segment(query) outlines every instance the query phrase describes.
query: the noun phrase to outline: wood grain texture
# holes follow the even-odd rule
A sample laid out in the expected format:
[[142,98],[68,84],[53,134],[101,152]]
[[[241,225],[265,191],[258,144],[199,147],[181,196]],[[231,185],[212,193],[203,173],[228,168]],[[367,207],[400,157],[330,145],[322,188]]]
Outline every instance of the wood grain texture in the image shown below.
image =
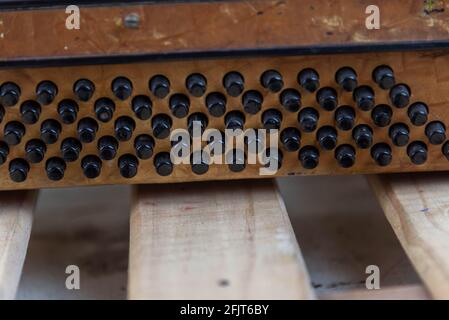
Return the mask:
[[21,275],[29,240],[33,218],[33,213],[37,192],[32,191],[24,192],[10,191],[12,192],[1,192],[0,195],[0,299],[14,299],[15,297]]
[[268,181],[257,182],[234,182],[152,186],[137,186],[131,215],[130,228],[130,251],[128,293],[129,299],[310,299],[314,297],[307,272],[284,205],[272,182]]
[[[434,11],[426,12],[429,8],[424,0],[375,1],[337,0],[325,1],[303,0],[253,0],[249,1],[223,1],[204,3],[182,3],[89,7],[81,7],[81,24],[79,30],[68,30],[65,26],[67,15],[64,8],[0,12],[0,62],[31,60],[38,58],[53,59],[109,55],[134,55],[198,52],[220,52],[232,50],[251,50],[320,47],[327,45],[340,46],[366,44],[386,44],[422,41],[446,41],[448,33],[448,4],[441,1],[432,1]],[[366,9],[369,5],[378,5],[381,13],[381,30],[368,30],[365,25]],[[139,14],[140,24],[138,28],[126,28],[124,20],[129,13]]]
[[379,176],[370,176],[369,181],[392,227],[418,273],[427,287],[432,297],[438,299],[449,299],[449,200],[448,196],[449,190],[448,176],[445,172],[438,174],[391,175]]

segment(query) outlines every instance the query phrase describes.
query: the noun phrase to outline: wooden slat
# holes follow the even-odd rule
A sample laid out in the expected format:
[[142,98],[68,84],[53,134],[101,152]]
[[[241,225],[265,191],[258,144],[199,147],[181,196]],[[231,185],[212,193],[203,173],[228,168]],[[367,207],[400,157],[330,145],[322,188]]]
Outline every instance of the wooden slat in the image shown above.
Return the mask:
[[27,191],[20,192],[16,191],[12,192],[1,192],[0,195],[0,299],[14,299],[17,290],[28,245],[32,224],[35,201],[37,192]]
[[440,173],[420,174],[373,176],[368,179],[392,227],[414,266],[433,297],[437,299],[449,299],[449,174]]
[[310,299],[314,297],[309,278],[283,202],[274,185],[270,181],[250,182],[230,182],[152,186],[141,186],[137,188],[131,215],[131,223],[128,295],[130,299]]

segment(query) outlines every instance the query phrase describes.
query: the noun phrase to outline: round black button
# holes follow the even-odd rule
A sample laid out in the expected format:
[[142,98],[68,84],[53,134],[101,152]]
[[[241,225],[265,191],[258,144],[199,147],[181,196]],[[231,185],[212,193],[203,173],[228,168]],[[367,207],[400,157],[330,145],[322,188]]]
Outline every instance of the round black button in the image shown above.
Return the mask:
[[82,119],[78,122],[77,131],[79,140],[84,143],[89,143],[95,140],[96,134],[98,130],[98,124],[94,119],[90,118],[87,117]]
[[157,154],[154,158],[154,165],[158,174],[162,176],[166,176],[170,175],[173,171],[173,164],[171,161],[170,157],[170,153],[166,152],[162,152]]
[[337,143],[337,132],[333,127],[329,126],[322,126],[317,132],[316,138],[322,148],[326,150],[331,150],[335,148]]
[[9,154],[9,147],[6,142],[0,141],[0,165],[4,164],[6,161]]
[[379,105],[378,105],[372,110],[371,115],[371,117],[375,125],[379,127],[385,127],[389,125],[392,119],[393,112],[390,106],[383,104]]
[[29,141],[28,141],[25,146],[26,158],[30,163],[37,163],[41,162],[44,158],[47,149],[46,144],[42,141],[38,139],[33,139]]
[[192,95],[196,97],[200,97],[206,92],[207,88],[207,82],[206,78],[202,75],[198,73],[194,73],[194,74],[189,75],[186,80],[186,87],[190,93]]
[[231,111],[226,114],[225,119],[225,125],[226,129],[237,130],[237,129],[244,130],[245,118],[244,114],[238,111]]
[[313,69],[309,68],[306,68],[299,72],[297,79],[298,82],[300,86],[301,86],[305,89],[310,92],[314,92],[318,89],[320,85],[319,76],[318,72]]
[[303,168],[311,170],[317,167],[319,163],[319,150],[313,146],[304,146],[299,152],[298,157],[300,161]]
[[7,144],[12,145],[16,145],[20,143],[22,138],[25,134],[25,128],[22,123],[21,123],[17,121],[12,121],[8,123],[7,123],[4,128],[4,140]]
[[139,95],[135,97],[134,97],[132,101],[132,109],[138,119],[143,120],[149,120],[152,114],[152,102],[149,97],[148,97],[144,95]]
[[208,109],[210,114],[215,117],[220,117],[224,115],[226,111],[226,97],[222,94],[218,92],[213,92],[209,94],[208,94],[206,98],[206,105]]
[[118,77],[113,80],[113,81],[111,85],[111,89],[114,94],[117,98],[121,100],[125,100],[131,96],[133,90],[133,86],[130,80],[124,77]]
[[341,167],[345,168],[349,168],[353,166],[355,164],[356,156],[356,152],[354,148],[350,145],[346,144],[345,145],[341,145],[336,148],[335,153],[335,158]]
[[275,93],[279,92],[282,88],[284,84],[282,76],[278,71],[274,70],[266,70],[261,76],[261,77],[260,81],[263,87],[274,93]]
[[399,108],[403,108],[407,106],[409,104],[410,100],[411,92],[408,86],[404,84],[398,84],[391,88],[390,93],[390,99],[394,106],[398,107]]
[[324,87],[319,90],[316,95],[316,100],[319,105],[324,109],[328,111],[332,111],[333,110],[337,107],[338,103],[338,95],[335,89],[328,87]]
[[388,144],[382,143],[378,143],[371,148],[371,152],[370,152],[372,157],[379,166],[386,166],[390,164],[392,160],[392,152],[391,148]]
[[43,105],[47,105],[51,103],[55,98],[58,92],[58,88],[53,82],[46,80],[41,82],[37,85],[36,90],[37,101],[41,104]]
[[209,167],[209,159],[206,153],[203,153],[202,151],[198,151],[191,154],[190,160],[192,172],[198,175],[202,175],[206,173],[208,171]]
[[88,101],[93,95],[95,91],[95,86],[93,82],[87,79],[80,79],[75,82],[73,89],[74,93],[78,98],[79,100],[84,101]]
[[366,149],[370,147],[372,145],[373,141],[373,130],[367,125],[362,124],[355,127],[352,133],[352,136],[357,146],[362,149]]
[[318,123],[319,117],[319,113],[316,109],[309,107],[308,107],[301,110],[298,115],[298,120],[300,129],[305,132],[312,132],[316,130]]
[[270,109],[265,111],[262,115],[262,123],[264,128],[268,130],[273,129],[279,130],[281,126],[282,118],[282,113],[275,109]]
[[164,98],[169,94],[170,90],[170,84],[169,79],[162,75],[156,75],[151,78],[149,82],[149,88],[153,95],[160,99]]
[[162,139],[167,138],[170,134],[171,127],[172,125],[172,121],[170,117],[168,115],[164,114],[158,114],[152,118],[152,125],[153,135],[158,139]]
[[263,101],[263,97],[258,91],[254,90],[250,90],[248,91],[247,91],[243,94],[242,99],[243,108],[246,113],[253,114],[257,114],[261,109]]
[[446,139],[445,129],[445,125],[442,122],[438,121],[433,121],[428,124],[425,129],[425,133],[428,138],[430,143],[434,145],[437,145],[443,143]]
[[375,95],[374,91],[371,87],[367,86],[359,86],[354,90],[353,95],[353,99],[356,103],[359,109],[363,110],[364,111],[368,111],[372,109],[375,105]]
[[43,141],[48,144],[51,144],[55,143],[58,139],[61,132],[62,128],[59,122],[53,119],[48,119],[44,121],[43,121],[41,125],[40,132],[40,136]]
[[100,158],[94,155],[87,155],[82,159],[81,164],[82,169],[84,174],[87,178],[92,179],[96,178],[101,174],[102,162]]
[[67,124],[71,124],[75,122],[76,121],[79,108],[78,104],[73,100],[69,99],[63,99],[58,105],[58,113],[63,123]]
[[391,126],[389,130],[389,135],[392,140],[393,144],[400,147],[408,144],[410,133],[408,126],[402,123],[396,123]]
[[344,67],[342,68],[341,68],[336,72],[335,79],[338,85],[346,91],[350,92],[354,90],[357,87],[358,83],[357,78],[357,74],[354,69],[353,69],[349,67]]
[[114,128],[115,136],[119,141],[127,141],[131,139],[133,132],[135,128],[135,121],[131,118],[127,116],[120,116],[115,122]]
[[3,83],[0,87],[0,100],[3,105],[7,107],[9,107],[13,106],[18,103],[21,93],[21,91],[18,85],[12,82],[5,82],[7,83]]
[[82,145],[81,144],[77,139],[73,138],[67,138],[62,141],[60,149],[62,156],[63,159],[68,162],[73,162],[77,160],[82,149]]
[[428,106],[424,103],[420,102],[416,102],[411,105],[408,109],[408,115],[410,120],[413,125],[417,126],[421,126],[425,124],[427,122],[428,118],[429,111]]
[[348,106],[341,106],[336,110],[335,115],[335,119],[336,125],[339,129],[344,131],[351,130],[353,127],[355,123],[355,118],[356,114],[354,109],[352,107]]
[[188,97],[182,94],[175,94],[170,97],[169,104],[170,109],[173,115],[178,118],[184,118],[189,113],[190,101]]
[[382,65],[375,68],[372,75],[374,81],[383,89],[388,89],[392,88],[395,84],[395,79],[393,70],[389,67],[385,65]]
[[293,89],[287,89],[283,91],[282,92],[280,96],[280,101],[283,107],[287,110],[291,112],[297,112],[301,106],[301,96],[299,92],[297,90]]
[[46,170],[47,176],[50,180],[54,181],[58,181],[62,179],[64,175],[66,168],[66,164],[64,160],[58,157],[53,157],[49,159],[48,159],[46,163]]
[[138,160],[134,155],[130,154],[125,154],[120,157],[118,161],[118,165],[121,176],[128,179],[133,177],[137,175],[138,170],[138,166],[139,164]]
[[411,160],[413,164],[419,165],[424,164],[427,160],[427,156],[428,152],[427,151],[427,147],[425,143],[421,141],[414,141],[409,144],[407,148],[407,153]]
[[244,151],[239,149],[232,149],[234,150],[230,150],[226,156],[226,163],[228,164],[228,168],[233,172],[240,172],[244,170],[246,166],[245,159],[246,157]]
[[26,100],[28,101],[23,102],[20,107],[20,112],[22,121],[26,124],[32,124],[36,123],[39,119],[41,112],[41,106],[36,101],[30,100]]
[[113,116],[115,109],[115,105],[113,101],[111,99],[107,98],[101,98],[97,100],[96,99],[94,106],[94,111],[98,120],[105,123],[111,120]]
[[17,182],[22,182],[26,180],[30,167],[27,161],[23,159],[19,158],[17,158],[10,161],[9,166],[9,174],[12,181]]
[[155,143],[154,139],[149,135],[144,134],[137,136],[135,140],[134,141],[134,147],[136,151],[136,154],[139,159],[148,159],[152,157],[155,144]]
[[299,150],[301,142],[301,134],[299,130],[293,127],[290,127],[285,129],[281,132],[280,137],[281,142],[286,150],[290,152],[293,152]]
[[99,155],[102,160],[110,160],[114,159],[117,153],[118,147],[119,146],[118,142],[114,137],[110,136],[102,136],[98,141],[97,146]]
[[[208,119],[206,115],[202,113],[197,112],[190,115],[187,121],[188,130],[191,136],[195,135],[194,134],[194,133],[199,135],[199,139],[208,125]],[[197,131],[193,132],[196,127]]]
[[240,73],[233,71],[226,74],[223,79],[223,85],[226,90],[227,94],[233,97],[236,97],[240,95],[244,90],[244,79],[243,77]]

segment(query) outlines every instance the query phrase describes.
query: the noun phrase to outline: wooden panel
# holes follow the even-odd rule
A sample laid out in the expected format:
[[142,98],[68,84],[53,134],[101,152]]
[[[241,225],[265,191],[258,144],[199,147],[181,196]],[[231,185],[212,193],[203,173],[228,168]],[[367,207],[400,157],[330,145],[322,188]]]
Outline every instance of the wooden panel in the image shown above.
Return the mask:
[[0,192],[0,299],[14,299],[17,290],[28,245],[32,224],[34,207],[37,193],[32,191],[24,192],[10,191],[10,192]]
[[310,281],[283,202],[270,180],[259,182],[231,182],[157,186],[139,186],[136,191],[130,224],[130,251],[128,296],[132,299],[308,299],[313,298]]
[[[338,46],[376,44],[423,41],[447,41],[448,17],[447,5],[440,1],[405,0],[395,1],[381,0],[371,1],[341,0],[323,1],[305,0],[301,1],[291,0],[254,0],[250,1],[230,1],[135,5],[108,7],[81,7],[81,25],[79,30],[68,30],[65,26],[67,15],[64,8],[0,12],[0,62],[31,60],[38,58],[55,59],[70,57],[78,57],[127,54],[134,56],[149,54],[158,54],[192,52],[217,52],[233,50],[278,49],[319,47],[326,45]],[[368,30],[365,25],[366,8],[373,4],[379,6],[381,14],[381,30]],[[139,14],[139,28],[126,28],[124,20],[129,13]]]
[[449,299],[449,221],[448,217],[449,200],[448,195],[449,191],[448,174],[444,173],[434,174],[395,175],[373,176],[368,179],[392,227],[414,266],[433,297],[437,299]]

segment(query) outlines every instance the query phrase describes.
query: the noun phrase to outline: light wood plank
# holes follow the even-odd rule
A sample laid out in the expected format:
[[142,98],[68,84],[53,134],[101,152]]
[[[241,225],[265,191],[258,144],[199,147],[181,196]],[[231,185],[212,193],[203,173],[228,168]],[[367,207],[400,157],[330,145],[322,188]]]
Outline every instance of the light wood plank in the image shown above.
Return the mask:
[[376,196],[397,236],[417,271],[423,280],[433,298],[440,299],[449,299],[449,173],[431,174],[420,174],[373,176],[368,178]]
[[23,265],[25,258],[32,225],[33,214],[37,192],[31,191],[10,191],[10,192],[0,192],[0,299],[14,299],[16,294],[21,275]]
[[314,295],[306,269],[282,199],[271,181],[216,182],[195,184],[148,186],[141,186],[137,188],[131,214],[130,229],[130,251],[128,293],[129,299],[312,299]]

